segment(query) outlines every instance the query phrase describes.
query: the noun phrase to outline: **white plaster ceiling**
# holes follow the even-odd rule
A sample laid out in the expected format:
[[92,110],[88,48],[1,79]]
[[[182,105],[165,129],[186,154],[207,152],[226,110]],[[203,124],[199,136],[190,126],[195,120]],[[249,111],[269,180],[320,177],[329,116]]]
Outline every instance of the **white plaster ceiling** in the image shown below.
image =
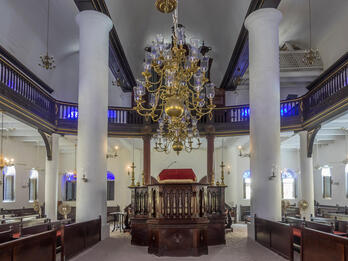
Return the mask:
[[[180,0],[178,12],[179,16],[179,22],[185,26],[188,38],[198,38],[205,41],[205,45],[213,48],[210,54],[214,60],[211,73],[211,78],[214,83],[219,86],[225,73],[246,14],[251,0]],[[164,35],[169,40],[171,31],[172,21],[171,15],[159,13],[154,4],[156,0],[105,0],[128,61],[136,79],[140,77],[143,65],[144,53],[144,47],[149,45],[156,35],[160,33]]]

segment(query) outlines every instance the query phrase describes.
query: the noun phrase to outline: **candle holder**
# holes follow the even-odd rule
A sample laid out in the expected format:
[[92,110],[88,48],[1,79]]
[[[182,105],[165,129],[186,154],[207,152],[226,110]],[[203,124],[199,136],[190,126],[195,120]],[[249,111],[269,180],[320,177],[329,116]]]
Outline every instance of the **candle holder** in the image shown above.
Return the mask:
[[225,186],[224,179],[224,168],[225,166],[222,160],[220,167],[221,169],[221,181],[220,185],[223,186]]
[[[134,170],[136,167],[133,161],[132,164],[130,168],[131,168],[131,183],[130,187],[134,187],[136,186],[135,183],[135,172]],[[129,176],[129,171],[128,174]]]
[[145,179],[144,170],[142,173],[142,185],[145,186]]

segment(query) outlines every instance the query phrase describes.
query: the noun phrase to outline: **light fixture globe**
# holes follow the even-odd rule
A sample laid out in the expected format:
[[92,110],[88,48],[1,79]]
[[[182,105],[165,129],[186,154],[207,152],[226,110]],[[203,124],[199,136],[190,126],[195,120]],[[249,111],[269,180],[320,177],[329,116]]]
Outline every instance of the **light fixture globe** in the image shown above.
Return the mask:
[[183,144],[182,142],[177,140],[177,141],[174,142],[172,146],[173,151],[177,152],[178,155],[179,153],[179,152],[183,150]]
[[184,112],[184,107],[182,101],[177,96],[173,96],[169,98],[168,99],[165,106],[165,112],[169,117],[178,118],[182,116]]
[[176,9],[177,5],[177,1],[175,0],[156,0],[156,2],[155,4],[158,10],[163,13],[170,13],[174,11]]

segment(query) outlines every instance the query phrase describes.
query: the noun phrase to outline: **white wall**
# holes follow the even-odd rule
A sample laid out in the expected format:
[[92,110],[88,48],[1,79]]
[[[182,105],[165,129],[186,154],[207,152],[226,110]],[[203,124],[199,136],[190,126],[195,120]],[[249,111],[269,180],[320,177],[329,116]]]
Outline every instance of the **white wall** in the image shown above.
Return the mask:
[[[46,50],[47,5],[47,0],[0,0],[0,44],[47,84],[54,90],[53,96],[59,100],[71,102],[77,102],[78,98],[78,71],[79,49],[79,34],[78,27],[75,20],[78,10],[74,2],[69,0],[50,0],[50,18],[49,55],[54,56],[55,60],[56,68],[52,70],[47,70],[37,66],[40,61],[40,55],[45,54]],[[113,79],[110,72],[109,91],[109,105],[130,107],[131,98],[129,93],[123,93],[120,87],[114,86],[111,83]]]
[[348,205],[348,199],[346,196],[346,185],[345,179],[346,179],[344,171],[345,165],[341,163],[346,157],[345,145],[344,136],[342,138],[336,141],[332,144],[319,146],[318,151],[318,154],[316,146],[314,149],[314,166],[321,166],[326,164],[332,167],[331,170],[332,178],[333,182],[332,187],[332,199],[323,199],[322,192],[322,180],[321,171],[317,169],[314,169],[314,180],[315,200],[321,204],[328,205],[334,205],[338,204],[342,206]]
[[[330,1],[326,0],[311,0],[312,18],[312,48],[318,48],[324,64],[324,69],[328,68],[331,65],[348,50],[348,36],[346,33],[346,26],[348,22],[347,11],[348,13],[348,1],[344,0],[334,0]],[[292,41],[304,48],[308,48],[309,37],[308,4],[308,0],[282,0],[279,6],[280,11],[283,13],[283,18],[280,25],[280,43],[287,41]]]
[[176,162],[168,168],[175,169],[192,168],[197,177],[197,182],[202,178],[207,175],[207,165],[206,160],[207,158],[206,149],[201,149],[190,152],[192,153],[181,152],[178,156],[175,152],[171,151],[168,155],[162,152],[157,152],[152,147],[151,152],[151,173],[153,177],[157,178],[160,172],[167,167],[176,160]]
[[[38,187],[39,185],[38,194],[38,200],[41,205],[44,201],[45,177],[45,166],[46,152],[44,147],[38,147],[32,143],[25,143],[8,138],[4,140],[4,155],[10,158],[14,158],[15,162],[16,173],[15,182],[15,202],[3,202],[3,185],[0,186],[1,197],[0,204],[0,208],[10,209],[26,207],[31,207],[34,205],[29,202],[29,189],[27,186],[29,179],[29,173],[30,169],[35,168],[38,170],[39,174]],[[3,177],[1,174],[1,181],[3,181]],[[21,187],[26,184],[25,188]]]

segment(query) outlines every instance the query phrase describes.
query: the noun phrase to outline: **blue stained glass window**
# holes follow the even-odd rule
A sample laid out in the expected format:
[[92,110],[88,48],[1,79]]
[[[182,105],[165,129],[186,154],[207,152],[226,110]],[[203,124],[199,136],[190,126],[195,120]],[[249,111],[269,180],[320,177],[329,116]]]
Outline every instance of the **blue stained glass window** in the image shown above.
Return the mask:
[[78,110],[75,110],[71,111],[69,114],[68,112],[67,118],[70,119],[77,119],[78,117]]
[[115,179],[115,177],[113,173],[109,171],[107,171],[107,180],[109,180],[114,181]]
[[296,174],[293,170],[289,169],[284,169],[282,172],[282,179],[294,179],[296,178]]
[[246,170],[243,174],[243,179],[246,179],[251,178],[251,174],[250,170]]

